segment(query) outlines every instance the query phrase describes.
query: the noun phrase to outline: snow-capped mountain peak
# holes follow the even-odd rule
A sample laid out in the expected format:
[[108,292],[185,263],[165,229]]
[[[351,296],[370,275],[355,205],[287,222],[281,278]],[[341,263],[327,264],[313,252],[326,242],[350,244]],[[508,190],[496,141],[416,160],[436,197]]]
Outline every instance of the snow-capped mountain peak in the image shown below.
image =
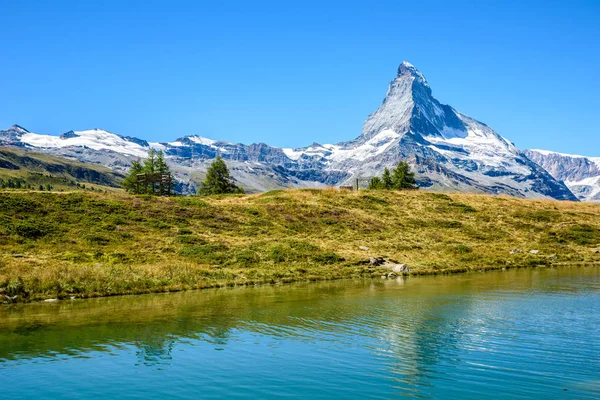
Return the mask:
[[351,141],[335,144],[313,144],[304,148],[275,148],[262,143],[248,145],[231,143],[196,135],[184,136],[171,142],[151,143],[134,137],[122,136],[103,130],[70,131],[60,136],[41,135],[13,128],[0,132],[0,145],[19,146],[104,164],[123,171],[133,159],[145,156],[151,148],[163,150],[178,178],[186,186],[180,190],[193,190],[201,173],[216,156],[221,155],[231,167],[233,176],[249,190],[266,190],[281,187],[336,185],[353,182],[358,178],[363,186],[373,176],[380,175],[385,167],[393,167],[400,161],[408,161],[416,171],[419,184],[423,187],[439,190],[503,193],[516,196],[577,200],[568,188],[526,157],[508,140],[499,135],[486,125],[457,111],[435,99],[424,75],[410,63],[402,62],[389,86],[381,106],[366,119],[360,136]]
[[15,131],[16,132],[21,133],[19,134],[29,133],[29,131],[21,126],[14,124],[10,129]]
[[403,61],[398,68],[397,73],[397,78],[408,75],[416,79],[419,83],[429,87],[429,86],[425,77],[414,65],[407,61]]
[[119,135],[100,129],[91,129],[80,131],[70,131],[60,136],[44,135],[28,132],[21,135],[21,142],[32,147],[41,148],[83,147],[98,150],[105,150],[144,158],[149,150],[134,140],[129,140]]

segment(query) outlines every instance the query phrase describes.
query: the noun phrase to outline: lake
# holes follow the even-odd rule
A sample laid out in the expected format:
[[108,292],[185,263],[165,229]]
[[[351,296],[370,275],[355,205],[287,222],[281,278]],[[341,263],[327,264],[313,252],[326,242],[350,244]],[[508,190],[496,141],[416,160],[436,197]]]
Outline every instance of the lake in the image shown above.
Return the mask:
[[57,398],[62,399],[135,398],[360,398],[517,399],[600,399],[600,267],[515,270],[445,276],[328,282],[206,290],[202,291],[0,306],[0,392],[5,399]]

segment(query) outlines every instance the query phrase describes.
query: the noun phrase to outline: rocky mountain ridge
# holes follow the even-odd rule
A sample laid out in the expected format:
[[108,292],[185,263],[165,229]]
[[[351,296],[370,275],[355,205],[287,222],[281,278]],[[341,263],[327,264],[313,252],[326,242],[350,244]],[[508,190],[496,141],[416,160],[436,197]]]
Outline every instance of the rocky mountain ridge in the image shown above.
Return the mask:
[[600,157],[589,157],[555,152],[544,150],[531,149],[524,152],[530,159],[544,168],[556,179],[564,182],[571,191],[582,201],[587,201],[600,202]]
[[509,141],[499,135],[486,125],[458,112],[448,105],[444,105],[432,96],[432,91],[424,76],[411,63],[403,62],[389,88],[382,104],[365,122],[360,136],[351,141],[335,144],[317,144],[297,149],[272,147],[263,143],[247,145],[214,140],[199,136],[184,136],[172,142],[157,143],[115,134],[102,130],[70,131],[60,136],[42,135],[32,133],[17,125],[0,132],[0,145],[22,147],[104,165],[120,171],[125,171],[133,159],[144,156],[150,148],[163,150],[177,177],[182,183],[179,189],[183,192],[193,192],[211,160],[220,155],[226,160],[234,176],[247,190],[258,191],[289,187],[315,187],[344,184],[358,180],[363,185],[373,176],[403,160],[409,161],[416,173],[420,187],[446,191],[460,191],[510,195],[520,197],[577,200],[565,185],[529,159]]

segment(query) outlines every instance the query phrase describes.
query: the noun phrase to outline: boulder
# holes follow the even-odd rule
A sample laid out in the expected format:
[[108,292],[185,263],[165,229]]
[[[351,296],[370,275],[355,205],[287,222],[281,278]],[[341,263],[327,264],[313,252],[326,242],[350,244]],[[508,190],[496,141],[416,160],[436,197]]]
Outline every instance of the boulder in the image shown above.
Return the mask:
[[407,266],[406,264],[398,264],[393,267],[392,266],[392,271],[396,273],[406,273],[410,272],[410,270]]
[[530,250],[531,251],[528,253],[533,254],[535,255],[539,253],[539,250]]
[[380,266],[384,264],[385,262],[385,260],[381,257],[376,257],[378,258],[372,257],[369,259],[369,263],[375,266]]
[[364,246],[359,246],[359,249],[365,251],[369,251],[370,249],[368,247]]

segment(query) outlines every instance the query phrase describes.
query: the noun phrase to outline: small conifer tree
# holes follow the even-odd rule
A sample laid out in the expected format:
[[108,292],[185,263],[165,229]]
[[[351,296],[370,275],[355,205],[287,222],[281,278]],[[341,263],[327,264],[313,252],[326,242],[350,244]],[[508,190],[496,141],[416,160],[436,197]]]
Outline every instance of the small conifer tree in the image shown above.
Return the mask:
[[401,161],[394,170],[392,176],[392,188],[396,190],[409,189],[418,189],[416,181],[414,172],[410,172],[410,167],[407,162]]
[[385,188],[381,179],[382,178],[377,177],[373,177],[369,183],[368,189],[372,190],[376,190],[385,189]]
[[140,157],[138,159],[132,162],[129,172],[122,184],[128,193],[139,194],[143,192],[146,188],[138,187],[137,179],[137,175],[144,173]]
[[369,189],[376,190],[382,190],[380,189],[391,190],[418,189],[415,178],[414,172],[411,172],[409,164],[401,160],[393,171],[391,171],[387,168],[385,168],[381,178],[377,177],[372,178],[369,185]]
[[234,180],[229,171],[226,164],[219,155],[211,164],[207,170],[206,178],[205,179],[198,190],[198,194],[203,195],[223,194],[232,193],[244,193],[243,189],[235,184]]

